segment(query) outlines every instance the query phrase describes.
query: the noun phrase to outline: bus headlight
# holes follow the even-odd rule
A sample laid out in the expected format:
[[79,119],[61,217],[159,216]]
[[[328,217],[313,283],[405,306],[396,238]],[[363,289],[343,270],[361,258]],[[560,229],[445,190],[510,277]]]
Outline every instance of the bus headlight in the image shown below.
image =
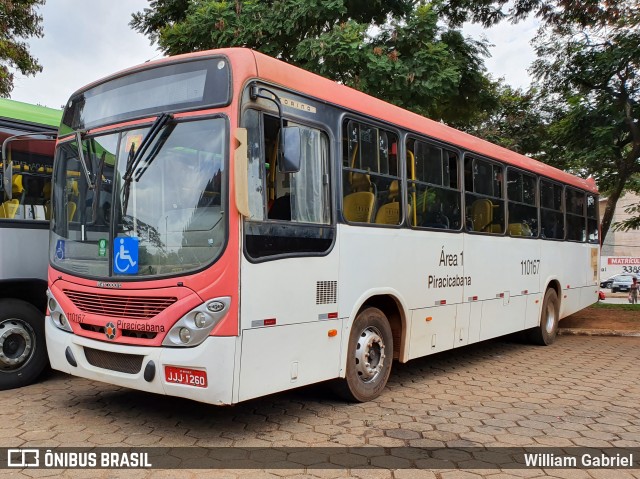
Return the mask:
[[69,332],[73,332],[69,322],[66,316],[62,310],[59,303],[55,298],[50,290],[47,290],[48,301],[47,303],[49,311],[50,316],[55,326],[62,330]]
[[165,346],[173,346],[190,347],[195,346],[201,343],[207,338],[214,327],[226,314],[229,308],[231,301],[231,297],[218,297],[210,300],[193,309],[184,315],[180,320],[175,323],[166,336],[162,344]]

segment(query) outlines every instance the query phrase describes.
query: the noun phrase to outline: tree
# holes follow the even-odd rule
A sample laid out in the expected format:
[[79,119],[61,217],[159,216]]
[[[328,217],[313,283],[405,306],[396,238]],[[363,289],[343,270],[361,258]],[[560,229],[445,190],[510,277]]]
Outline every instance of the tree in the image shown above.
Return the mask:
[[42,71],[42,67],[29,52],[28,45],[22,40],[31,37],[42,37],[43,33],[41,23],[42,17],[36,12],[36,7],[44,4],[46,0],[0,0],[0,97],[8,97],[13,89],[14,74],[11,70],[17,70],[24,75],[33,75]]
[[537,158],[544,162],[550,139],[548,133],[549,123],[553,115],[553,105],[546,105],[540,98],[536,90],[532,89],[526,92],[500,83],[497,89],[497,105],[495,109],[482,112],[478,115],[476,123],[466,128],[467,132],[509,149],[525,155]]
[[538,58],[532,67],[540,97],[552,114],[548,121],[544,150],[541,159],[556,166],[583,176],[594,176],[602,193],[608,196],[601,227],[603,241],[610,227],[617,202],[624,190],[636,188],[634,178],[640,170],[640,34],[640,10],[635,0],[581,0],[513,0],[445,0],[440,7],[453,26],[469,20],[489,26],[504,20],[516,22],[532,14],[541,19],[542,27],[534,42]]
[[486,43],[467,39],[457,30],[444,27],[439,21],[438,2],[416,2],[411,0],[250,0],[233,2],[212,0],[154,0],[146,10],[133,14],[132,27],[150,38],[168,55],[207,49],[234,46],[250,47],[418,113],[459,126],[473,123],[479,111],[496,106],[495,85],[486,77],[483,57],[487,55]]
[[637,47],[640,43],[640,13],[636,13],[604,20],[597,16],[589,25],[581,15],[569,23],[555,25],[540,34],[536,42],[537,59],[532,69],[549,100],[563,103],[561,114],[551,126],[551,134],[554,139],[557,154],[572,170],[595,176],[600,188],[608,197],[601,225],[602,241],[609,230],[617,202],[625,188],[632,186],[633,178],[640,170],[640,51]]

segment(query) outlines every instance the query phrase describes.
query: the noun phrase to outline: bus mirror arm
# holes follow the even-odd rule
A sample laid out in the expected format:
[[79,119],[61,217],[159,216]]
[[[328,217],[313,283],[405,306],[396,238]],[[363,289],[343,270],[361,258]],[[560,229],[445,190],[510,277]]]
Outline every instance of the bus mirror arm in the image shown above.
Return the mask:
[[[299,127],[284,127],[284,121],[282,111],[282,104],[280,99],[277,94],[267,88],[261,87],[253,83],[250,88],[250,98],[254,101],[260,98],[273,102],[277,106],[280,125],[280,148],[278,149],[277,164],[278,168],[281,173],[296,173],[300,171],[301,163],[301,135]],[[272,96],[266,96],[261,93],[267,92]]]

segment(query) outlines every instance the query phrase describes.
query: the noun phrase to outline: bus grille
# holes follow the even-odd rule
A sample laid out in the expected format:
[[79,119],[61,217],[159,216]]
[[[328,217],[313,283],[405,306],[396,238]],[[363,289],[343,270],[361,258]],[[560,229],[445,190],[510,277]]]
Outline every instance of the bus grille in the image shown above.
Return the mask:
[[63,291],[79,310],[88,313],[105,316],[130,318],[135,319],[151,319],[163,311],[172,304],[177,301],[177,297],[149,297],[117,296],[89,293],[67,290]]
[[143,360],[143,355],[137,355],[116,353],[98,350],[84,346],[84,351],[86,359],[92,365],[99,368],[111,370],[124,373],[133,374],[140,372]]

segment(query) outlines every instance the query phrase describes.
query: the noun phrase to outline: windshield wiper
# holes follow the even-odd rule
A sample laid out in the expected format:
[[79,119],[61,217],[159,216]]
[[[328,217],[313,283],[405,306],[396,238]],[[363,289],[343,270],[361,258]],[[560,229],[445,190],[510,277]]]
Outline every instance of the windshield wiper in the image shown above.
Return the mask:
[[[136,169],[145,155],[147,150],[164,126],[171,120],[173,120],[173,115],[164,113],[157,117],[135,152],[133,151],[134,145],[132,144],[127,162],[127,166],[123,178],[124,182],[123,189],[123,213],[127,211],[131,183],[133,173]],[[147,168],[153,157],[150,157],[147,161],[143,172]],[[159,148],[155,147],[152,154],[157,155]],[[141,173],[136,175],[136,181],[139,180]]]
[[87,166],[85,157],[84,156],[82,140],[82,131],[76,131],[76,141],[78,145],[78,155],[85,177],[88,186],[90,190],[95,190],[95,185],[92,180]]
[[[123,180],[128,184],[131,182],[133,173],[136,169],[141,161],[150,145],[168,121],[173,119],[173,115],[165,113],[163,113],[156,118],[150,129],[141,142],[134,154],[127,160],[127,167],[123,176]],[[137,175],[136,180],[139,180],[139,175]]]

